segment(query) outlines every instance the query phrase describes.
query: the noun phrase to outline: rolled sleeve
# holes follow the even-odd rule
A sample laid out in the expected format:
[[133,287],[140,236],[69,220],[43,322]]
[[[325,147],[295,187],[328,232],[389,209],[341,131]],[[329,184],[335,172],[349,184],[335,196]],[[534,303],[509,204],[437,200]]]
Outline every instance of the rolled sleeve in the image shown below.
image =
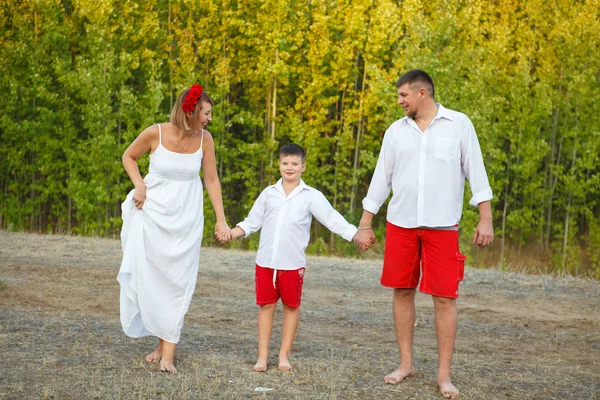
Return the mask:
[[349,224],[349,225],[341,236],[346,240],[348,241],[352,241],[358,230],[354,225]]
[[478,206],[478,204],[487,201],[491,200],[493,197],[491,186],[486,189],[473,194],[472,198],[470,199],[469,204],[473,206]]
[[246,238],[251,234],[249,226],[245,221],[239,222],[236,226],[240,227],[244,232],[244,238]]
[[470,120],[467,119],[466,127],[463,132],[463,142],[465,145],[461,147],[462,156],[463,164],[462,162],[463,171],[470,184],[472,193],[472,197],[469,202],[470,205],[475,206],[482,202],[491,200],[493,196],[492,190],[489,183],[483,160],[481,149],[475,130]]
[[363,209],[374,214],[377,214],[380,208],[380,207],[377,203],[370,199],[366,197],[362,200]]

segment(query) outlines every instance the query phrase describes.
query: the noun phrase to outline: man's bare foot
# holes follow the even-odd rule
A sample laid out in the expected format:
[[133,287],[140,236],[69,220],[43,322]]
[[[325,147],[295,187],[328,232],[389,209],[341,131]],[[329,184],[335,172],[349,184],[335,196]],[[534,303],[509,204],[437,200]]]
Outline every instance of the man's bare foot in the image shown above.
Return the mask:
[[253,371],[258,372],[266,372],[267,370],[267,366],[268,362],[267,358],[259,357],[256,363],[253,368]]
[[288,357],[284,356],[279,356],[278,369],[282,371],[291,371],[293,368],[289,361]]
[[403,381],[407,377],[414,377],[414,369],[412,366],[408,368],[404,368],[400,366],[400,367],[396,368],[393,372],[389,374],[384,377],[384,382],[387,384],[397,384]]
[[449,399],[455,399],[459,396],[459,392],[457,388],[451,383],[450,379],[448,379],[444,380],[438,381],[438,384],[440,391],[444,398]]
[[174,365],[174,360],[172,359],[173,358],[169,359],[167,357],[163,357],[160,363],[160,371],[165,372],[171,373],[175,373],[178,371],[177,370]]
[[149,354],[145,357],[146,361],[151,362],[158,362],[161,360],[162,356],[162,348],[160,345],[156,350]]

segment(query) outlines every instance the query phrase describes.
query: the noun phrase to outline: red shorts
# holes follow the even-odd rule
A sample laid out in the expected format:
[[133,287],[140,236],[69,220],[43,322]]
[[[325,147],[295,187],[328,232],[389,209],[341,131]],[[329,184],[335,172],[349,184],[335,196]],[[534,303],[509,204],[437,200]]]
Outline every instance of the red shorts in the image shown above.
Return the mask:
[[409,229],[396,226],[388,222],[386,229],[386,242],[383,269],[381,280],[383,286],[395,288],[416,288],[420,280],[420,291],[431,295],[449,298],[458,298],[459,283],[463,278],[465,256],[460,253],[458,245],[458,230],[442,230],[418,228]]
[[276,303],[280,297],[285,305],[292,308],[296,308],[300,306],[305,268],[301,268],[296,270],[277,270],[275,282],[273,281],[274,273],[274,269],[262,267],[257,264],[255,270],[255,282],[256,304],[261,305]]

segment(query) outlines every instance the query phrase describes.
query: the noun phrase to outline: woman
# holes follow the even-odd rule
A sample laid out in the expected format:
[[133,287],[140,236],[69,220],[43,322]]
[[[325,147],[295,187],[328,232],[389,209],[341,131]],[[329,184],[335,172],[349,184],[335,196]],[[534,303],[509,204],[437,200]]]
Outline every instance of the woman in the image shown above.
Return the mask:
[[[160,371],[175,373],[174,353],[195,286],[204,224],[202,182],[199,175],[200,169],[204,169],[204,182],[216,215],[215,233],[221,237],[230,237],[230,230],[225,220],[220,183],[217,173],[213,137],[205,128],[211,120],[212,100],[197,83],[180,94],[170,116],[170,123],[154,125],[144,130],[127,149],[123,156],[123,165],[135,187],[128,195],[122,206],[123,228],[121,233],[123,254],[122,264],[117,278],[121,287],[120,313],[123,330],[129,337],[158,336],[159,346],[145,358],[148,362],[160,362]],[[150,153],[149,175],[142,179],[136,160],[145,153]]]

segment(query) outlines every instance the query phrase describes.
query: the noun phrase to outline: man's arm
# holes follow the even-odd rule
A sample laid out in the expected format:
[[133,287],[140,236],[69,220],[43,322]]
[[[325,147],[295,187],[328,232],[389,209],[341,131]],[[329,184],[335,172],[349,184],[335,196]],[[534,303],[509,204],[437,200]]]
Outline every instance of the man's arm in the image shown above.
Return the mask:
[[466,125],[462,134],[461,147],[461,159],[462,167],[465,177],[469,182],[472,193],[472,197],[469,202],[471,206],[477,206],[481,203],[491,200],[493,197],[492,190],[490,186],[483,160],[482,152],[480,146],[475,130],[471,121],[466,119],[465,123]]
[[480,247],[485,247],[493,242],[493,230],[491,204],[490,200],[493,198],[492,190],[489,184],[478,139],[471,121],[467,120],[466,128],[463,132],[463,137],[461,149],[462,155],[462,165],[465,176],[469,181],[472,192],[471,205],[477,205],[479,209],[480,219],[474,234],[472,243]]
[[379,210],[381,206],[389,196],[392,186],[392,178],[396,160],[395,153],[391,139],[392,131],[391,126],[385,134],[375,170],[372,177],[366,197],[362,200],[363,209],[363,213],[359,224],[358,231],[353,240],[361,250],[366,251],[376,240],[374,232],[372,228],[372,221],[374,216]]

